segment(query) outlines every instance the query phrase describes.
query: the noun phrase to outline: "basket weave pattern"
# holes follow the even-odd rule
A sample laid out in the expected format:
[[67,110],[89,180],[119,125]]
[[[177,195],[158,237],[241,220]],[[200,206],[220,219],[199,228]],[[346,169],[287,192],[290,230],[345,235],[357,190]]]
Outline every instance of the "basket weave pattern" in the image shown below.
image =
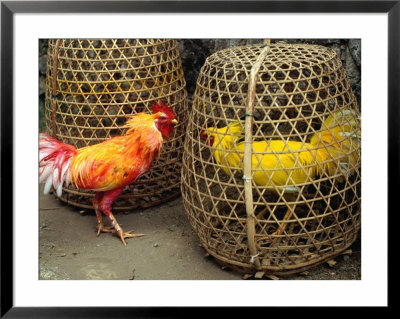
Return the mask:
[[[289,196],[276,185],[261,186],[249,179],[250,192],[246,191],[246,177],[237,172],[230,175],[225,173],[226,166],[217,163],[213,157],[214,149],[202,141],[199,133],[206,127],[222,128],[238,120],[242,126],[252,128],[243,137],[252,141],[284,140],[308,143],[312,135],[320,130],[323,122],[332,112],[350,109],[359,114],[357,104],[344,69],[334,51],[324,47],[304,44],[299,45],[273,44],[265,51],[264,45],[253,45],[221,50],[209,57],[202,68],[197,83],[192,110],[184,145],[182,177],[182,195],[186,213],[204,248],[222,264],[246,273],[261,271],[278,274],[289,274],[302,271],[333,257],[346,249],[356,240],[361,224],[361,205],[360,144],[353,145],[347,156],[353,156],[358,160],[350,167],[353,173],[347,174],[340,169],[330,175],[322,174],[297,186],[299,191]],[[259,69],[254,75],[254,85],[250,87],[252,71],[257,61]],[[338,159],[331,157],[328,161],[339,167]],[[291,208],[292,213],[286,221],[283,216]],[[359,116],[353,118],[359,130]],[[261,156],[272,152],[265,150],[257,154]],[[276,233],[280,226],[285,225],[282,233]],[[249,114],[249,100],[253,113]],[[249,98],[252,89],[254,96]],[[287,150],[280,153],[291,153]]]
[[[139,112],[151,112],[152,102],[160,100],[165,102],[173,108],[180,124],[176,127],[169,141],[165,142],[159,159],[153,163],[152,168],[135,183],[128,186],[114,204],[114,209],[124,210],[140,207],[147,207],[158,204],[179,195],[180,172],[183,147],[184,124],[187,116],[187,96],[178,48],[176,40],[124,39],[89,40],[85,39],[61,40],[49,40],[46,86],[45,115],[47,132],[61,141],[73,145],[78,148],[98,143],[110,138],[124,133],[123,126],[128,117]],[[71,185],[63,190],[62,200],[77,207],[92,208],[93,192],[76,189]]]

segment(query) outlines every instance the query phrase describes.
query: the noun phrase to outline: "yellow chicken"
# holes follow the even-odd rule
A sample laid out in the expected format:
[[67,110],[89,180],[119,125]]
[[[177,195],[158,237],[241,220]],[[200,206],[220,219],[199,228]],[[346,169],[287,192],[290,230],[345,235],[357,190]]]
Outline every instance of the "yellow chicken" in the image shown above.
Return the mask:
[[222,168],[226,174],[231,175],[230,170],[226,167],[236,168],[236,165],[233,165],[230,161],[230,156],[235,156],[234,152],[233,147],[242,136],[243,130],[241,125],[239,122],[235,122],[227,126],[220,128],[210,128],[201,131],[200,136],[201,140],[208,141],[208,143],[213,149],[213,155],[215,160],[217,164],[223,165]]
[[[268,187],[280,193],[283,192],[287,201],[292,202],[296,200],[295,195],[299,190],[298,186],[311,180],[324,173],[331,176],[338,172],[338,160],[342,170],[346,170],[347,174],[351,174],[359,160],[359,156],[357,150],[359,146],[359,132],[356,113],[351,110],[340,110],[327,117],[320,130],[313,135],[309,143],[294,141],[273,140],[253,142],[252,168],[253,174],[252,178],[257,185]],[[221,165],[225,173],[230,175],[236,171],[243,174],[243,160],[245,143],[239,139],[243,138],[243,129],[239,121],[222,128],[215,128],[211,127],[203,130],[200,134],[200,138],[204,140],[212,149],[213,155],[216,163]],[[290,207],[283,220],[288,219],[294,207]],[[279,231],[274,234],[280,234],[285,228],[281,226]],[[343,181],[342,176],[338,175],[337,181]],[[347,171],[350,165],[351,172]],[[259,216],[265,214],[265,210]]]
[[[295,190],[297,185],[305,182],[310,177],[312,178],[321,173],[321,168],[324,164],[327,154],[326,149],[322,148],[316,150],[312,144],[294,141],[272,140],[267,141],[257,141],[253,142],[253,151],[252,162],[253,178],[256,184],[262,186],[277,186]],[[233,124],[219,129],[211,127],[201,132],[200,137],[208,143],[212,148],[213,155],[217,164],[220,164],[224,172],[229,175],[236,171],[243,173],[243,168],[244,142],[238,142],[243,136],[243,130],[239,122],[234,122]]]
[[[323,123],[320,131],[316,133],[311,137],[310,142],[315,148],[326,148],[328,152],[328,157],[334,159],[339,163],[340,167],[334,166],[331,165],[327,175],[333,176],[336,173],[340,173],[348,176],[354,173],[355,169],[357,169],[360,163],[360,154],[359,150],[361,141],[361,134],[359,122],[360,118],[355,110],[346,109],[344,110],[340,110],[327,117]],[[344,181],[343,176],[340,176],[336,179],[340,182]]]

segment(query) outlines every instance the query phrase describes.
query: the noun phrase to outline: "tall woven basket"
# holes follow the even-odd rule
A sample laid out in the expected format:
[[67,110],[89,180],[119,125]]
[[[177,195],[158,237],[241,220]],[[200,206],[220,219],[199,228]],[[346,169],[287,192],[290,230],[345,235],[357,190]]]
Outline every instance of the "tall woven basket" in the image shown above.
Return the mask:
[[[182,176],[182,195],[185,210],[192,226],[207,252],[223,265],[250,274],[288,275],[299,272],[333,258],[348,248],[356,239],[361,226],[360,117],[356,100],[341,62],[333,50],[321,46],[302,44],[294,45],[278,43],[266,46],[262,44],[223,49],[208,57],[199,75],[184,145]],[[343,140],[333,140],[331,145],[306,146],[311,155],[318,149],[324,149],[328,155],[324,163],[334,168],[328,172],[320,166],[316,175],[295,186],[297,191],[290,193],[272,182],[261,186],[255,182],[255,174],[260,171],[269,176],[279,170],[289,176],[294,172],[278,166],[265,170],[257,160],[266,155],[279,159],[288,154],[299,169],[307,172],[322,164],[303,165],[299,160],[299,155],[288,148],[276,152],[269,148],[255,150],[252,142],[278,140],[288,143],[295,141],[305,144],[316,134],[325,128],[323,122],[332,114],[341,114],[329,130],[342,125],[349,127],[355,132],[351,139],[343,132]],[[236,143],[243,142],[242,159],[234,168],[222,160],[217,162],[214,152],[224,150],[223,144],[211,146],[201,138],[202,133],[209,128],[220,129],[230,125],[238,120],[244,133]],[[335,155],[329,146],[341,144],[348,137],[348,148],[341,147]],[[234,138],[232,131],[220,130],[221,137]],[[241,152],[235,147],[222,152],[222,159],[230,152]]]
[[[125,210],[140,207],[150,207],[180,195],[180,176],[183,147],[184,128],[187,114],[187,95],[182,67],[176,40],[148,39],[60,39],[58,40],[49,40],[45,108],[45,116],[47,132],[58,139],[78,148],[98,143],[110,138],[124,133],[123,125],[129,116],[139,112],[151,112],[151,106],[154,101],[163,101],[173,108],[179,121],[169,141],[164,143],[161,155],[148,172],[132,185],[128,186],[114,204],[115,210]],[[71,185],[63,190],[62,201],[72,205],[84,208],[92,208],[93,192],[77,189]]]

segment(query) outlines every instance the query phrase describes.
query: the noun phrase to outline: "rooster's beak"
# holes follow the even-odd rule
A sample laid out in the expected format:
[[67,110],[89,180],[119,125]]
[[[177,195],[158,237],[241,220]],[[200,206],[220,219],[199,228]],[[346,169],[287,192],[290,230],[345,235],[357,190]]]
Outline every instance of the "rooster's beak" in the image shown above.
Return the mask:
[[175,124],[174,125],[178,124],[178,121],[176,119],[172,119],[174,120],[171,120],[171,124]]

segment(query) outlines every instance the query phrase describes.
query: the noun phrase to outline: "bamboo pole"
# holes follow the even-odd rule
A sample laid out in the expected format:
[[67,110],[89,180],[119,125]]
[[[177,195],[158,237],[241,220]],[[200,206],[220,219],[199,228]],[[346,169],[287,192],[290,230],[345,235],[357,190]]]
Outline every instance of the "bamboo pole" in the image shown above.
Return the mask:
[[52,77],[52,135],[55,139],[57,136],[56,114],[57,98],[57,71],[58,61],[59,49],[61,41],[62,40],[57,38],[53,56]]
[[252,184],[252,156],[253,150],[252,146],[253,142],[252,131],[254,108],[254,103],[258,73],[262,62],[263,62],[269,51],[269,46],[266,42],[266,47],[261,52],[251,69],[249,79],[249,84],[246,105],[245,134],[244,159],[243,157],[244,173],[243,177],[244,181],[245,199],[245,204],[247,217],[246,228],[248,240],[248,244],[251,256],[250,262],[254,263],[256,269],[260,269],[261,267],[259,259],[257,257],[259,253],[256,246],[255,239],[255,228],[256,218],[254,212]]

